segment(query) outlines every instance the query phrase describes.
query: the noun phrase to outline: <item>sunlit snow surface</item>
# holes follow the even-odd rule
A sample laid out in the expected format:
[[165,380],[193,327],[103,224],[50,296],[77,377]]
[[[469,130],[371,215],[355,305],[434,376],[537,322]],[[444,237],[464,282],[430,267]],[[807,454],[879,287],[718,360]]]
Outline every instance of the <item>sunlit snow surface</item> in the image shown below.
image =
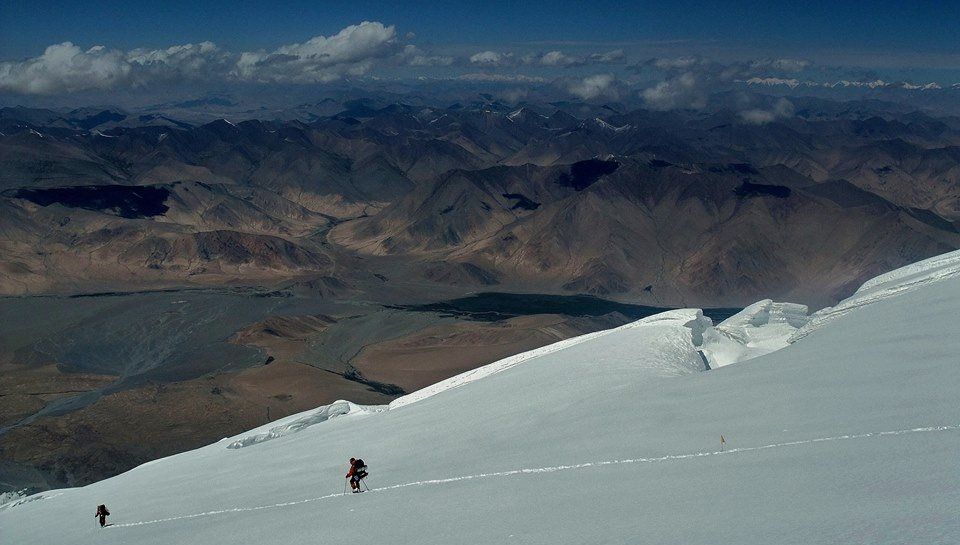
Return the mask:
[[[4,543],[393,543],[759,543],[960,543],[960,402],[960,337],[955,319],[960,309],[960,253],[952,253],[878,277],[841,304],[808,317],[803,306],[761,301],[715,327],[696,310],[674,311],[509,358],[406,396],[385,407],[362,407],[342,402],[296,415],[194,451],[145,464],[125,474],[84,488],[52,491],[0,507],[0,539]],[[343,495],[347,458],[360,455],[370,465],[370,493]],[[92,516],[100,502],[109,505],[113,526],[101,530]]]
[[365,406],[357,405],[345,400],[339,400],[329,405],[322,406],[314,410],[304,412],[276,421],[266,426],[252,430],[241,437],[229,443],[226,448],[236,449],[251,446],[299,432],[311,426],[325,422],[333,418],[385,410],[386,406]]

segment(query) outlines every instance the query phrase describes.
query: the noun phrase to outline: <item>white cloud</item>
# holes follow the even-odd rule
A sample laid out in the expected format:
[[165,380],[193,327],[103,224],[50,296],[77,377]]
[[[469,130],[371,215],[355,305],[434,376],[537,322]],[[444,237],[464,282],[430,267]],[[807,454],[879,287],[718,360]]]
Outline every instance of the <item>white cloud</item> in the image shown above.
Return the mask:
[[508,57],[500,60],[498,64],[505,65],[513,61],[517,61],[513,64],[528,65],[536,65],[554,67],[570,68],[593,64],[614,64],[622,61],[625,57],[623,50],[619,49],[601,53],[593,53],[586,57],[568,54],[556,49],[545,53],[528,53],[515,59]]
[[554,66],[567,67],[580,66],[586,63],[584,59],[567,55],[559,51],[551,51],[544,54],[540,59],[540,64],[547,66]]
[[[700,109],[706,106],[709,95],[736,82],[746,82],[752,85],[799,84],[798,80],[778,77],[774,74],[799,72],[811,67],[811,62],[799,59],[779,58],[758,59],[724,64],[697,56],[687,56],[671,58],[654,58],[636,66],[637,70],[652,69],[662,72],[666,76],[664,80],[643,91],[642,96],[650,108],[663,110],[677,108],[689,108]],[[767,111],[763,114],[751,111],[744,119],[752,122],[761,120],[772,112]]]
[[533,52],[522,55],[518,60],[519,64],[524,65],[531,65],[535,64],[539,61],[541,56],[537,53],[531,53]]
[[794,105],[787,99],[781,98],[769,109],[753,109],[740,112],[739,115],[746,123],[758,125],[769,123],[778,119],[792,116],[794,113]]
[[137,49],[132,50],[126,54],[126,58],[129,62],[146,66],[161,64],[167,65],[171,64],[186,65],[195,68],[200,68],[211,58],[221,57],[222,52],[216,44],[207,41],[202,43],[178,45],[159,50]]
[[489,82],[505,82],[528,83],[541,83],[545,81],[543,77],[529,76],[521,74],[502,74],[480,73],[470,73],[458,76],[456,79],[464,81]]
[[350,25],[331,37],[317,36],[303,43],[286,45],[271,52],[243,52],[237,62],[233,74],[240,79],[263,82],[285,82],[302,83],[334,81],[343,77],[363,75],[371,68],[374,60],[386,57],[398,52],[399,47],[394,26],[386,26],[381,23],[365,21],[357,25]]
[[600,97],[615,99],[619,96],[615,86],[616,78],[611,74],[596,74],[582,79],[578,79],[567,82],[565,87],[568,92],[584,100],[591,100]]
[[594,54],[587,58],[567,54],[559,50],[555,50],[544,53],[534,52],[527,53],[519,56],[512,53],[503,53],[490,50],[486,50],[474,54],[468,58],[469,64],[490,67],[541,66],[570,68],[585,65],[589,63],[610,63],[617,62],[624,57],[622,50]]
[[515,104],[526,98],[530,94],[527,88],[512,88],[510,89],[505,89],[497,91],[495,94],[500,98],[508,103]]
[[658,110],[666,110],[676,108],[693,108],[698,109],[703,108],[706,104],[707,95],[700,83],[697,75],[692,72],[685,72],[679,75],[660,82],[656,85],[643,91],[642,96],[649,107]]
[[622,62],[625,58],[625,53],[621,48],[603,53],[594,53],[589,56],[589,61],[601,64],[612,64]]
[[0,62],[0,90],[28,94],[50,94],[91,89],[106,89],[128,80],[132,67],[124,58],[124,54],[116,50],[108,50],[102,46],[95,46],[85,51],[70,42],[48,46],[41,56],[18,62]]
[[137,87],[165,80],[193,79],[225,74],[231,56],[210,42],[178,45],[164,49],[152,50],[141,48],[127,52],[95,46],[85,50],[69,42],[49,46],[41,56],[19,62],[0,62],[0,90],[28,94],[47,94],[66,93],[88,90],[102,90],[123,86]]
[[[558,50],[543,52],[532,51],[526,53],[504,52],[489,50],[479,51],[468,57],[455,58],[445,57],[442,66],[448,66],[452,64],[463,64],[488,68],[516,68],[526,66],[533,68],[544,67],[571,68],[590,65],[603,64],[615,64],[623,61],[625,57],[622,49],[587,55],[574,55]],[[440,63],[433,63],[429,66],[435,66]]]
[[682,56],[671,58],[658,58],[652,59],[647,63],[661,70],[687,70],[706,63],[704,59],[698,56]]
[[157,50],[135,49],[126,53],[125,59],[134,69],[132,73],[134,85],[143,85],[162,80],[200,79],[223,76],[230,68],[231,55],[210,41],[194,44],[185,44]]
[[478,52],[469,58],[470,63],[485,66],[501,66],[509,63],[512,59],[512,54],[507,53],[503,54],[493,51],[486,51]]
[[156,50],[140,48],[126,52],[97,45],[85,50],[69,42],[49,46],[42,55],[21,61],[0,62],[0,91],[28,94],[53,94],[127,87],[142,87],[157,83],[212,79],[296,83],[327,82],[347,76],[358,76],[367,73],[377,60],[399,56],[412,66],[449,65],[454,62],[452,57],[415,54],[405,57],[394,27],[366,21],[356,25],[352,25],[329,37],[317,36],[305,42],[282,46],[273,51],[231,53],[210,42],[178,45]]
[[782,58],[774,59],[759,59],[748,62],[749,68],[756,71],[764,71],[769,70],[792,73],[803,71],[811,66],[810,61],[800,59]]
[[410,44],[404,47],[400,57],[401,63],[411,66],[449,66],[453,64],[454,60],[453,56],[435,55],[428,55],[415,45]]

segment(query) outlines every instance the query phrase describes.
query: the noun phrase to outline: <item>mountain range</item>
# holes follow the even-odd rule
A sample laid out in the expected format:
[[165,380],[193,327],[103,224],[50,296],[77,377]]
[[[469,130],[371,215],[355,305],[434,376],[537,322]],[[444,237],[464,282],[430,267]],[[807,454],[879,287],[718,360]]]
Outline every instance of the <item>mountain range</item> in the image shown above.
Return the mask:
[[[311,121],[218,120],[194,126],[162,116],[132,116],[109,110],[58,112],[9,107],[0,112],[0,188],[3,192],[0,289],[10,295],[253,283],[332,276],[345,283],[372,273],[406,281],[512,290],[594,294],[673,306],[692,301],[714,305],[745,304],[763,292],[820,306],[838,300],[866,278],[896,266],[958,247],[960,129],[954,121],[868,102],[839,104],[817,99],[795,99],[796,116],[759,124],[742,119],[719,97],[711,111],[618,111],[612,106],[566,110],[563,105],[527,104],[511,109],[497,100],[435,108],[348,100],[339,113]],[[363,272],[343,262],[363,258]]]
[[[507,102],[481,92],[449,102],[437,97],[381,95],[321,100],[273,110],[250,109],[229,97],[208,97],[129,110],[105,107],[50,110],[16,107],[0,109],[0,322],[0,490],[34,490],[81,485],[340,398],[374,405],[513,354],[622,324],[670,308],[699,306],[718,321],[761,298],[795,301],[815,309],[838,303],[870,277],[960,247],[960,122],[949,116],[873,99],[839,102],[817,98],[773,95],[716,93],[703,110],[639,110],[620,103]],[[485,311],[470,310],[471,301],[482,301]]]

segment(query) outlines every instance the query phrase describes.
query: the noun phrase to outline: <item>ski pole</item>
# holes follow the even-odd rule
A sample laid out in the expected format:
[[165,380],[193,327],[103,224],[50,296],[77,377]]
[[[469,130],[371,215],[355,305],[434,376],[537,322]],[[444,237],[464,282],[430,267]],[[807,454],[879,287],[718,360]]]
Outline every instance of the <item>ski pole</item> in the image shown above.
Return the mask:
[[347,483],[345,479],[344,483],[344,487],[343,494],[341,495],[345,495],[346,491],[346,489]]

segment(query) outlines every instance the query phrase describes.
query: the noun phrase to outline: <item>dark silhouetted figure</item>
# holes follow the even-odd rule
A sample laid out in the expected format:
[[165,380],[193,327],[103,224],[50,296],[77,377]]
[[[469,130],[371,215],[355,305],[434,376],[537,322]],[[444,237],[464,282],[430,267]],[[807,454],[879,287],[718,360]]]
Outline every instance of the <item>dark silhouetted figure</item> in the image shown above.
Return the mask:
[[106,525],[106,517],[110,515],[108,510],[105,505],[102,504],[98,506],[95,517],[99,517],[100,526],[103,527]]

